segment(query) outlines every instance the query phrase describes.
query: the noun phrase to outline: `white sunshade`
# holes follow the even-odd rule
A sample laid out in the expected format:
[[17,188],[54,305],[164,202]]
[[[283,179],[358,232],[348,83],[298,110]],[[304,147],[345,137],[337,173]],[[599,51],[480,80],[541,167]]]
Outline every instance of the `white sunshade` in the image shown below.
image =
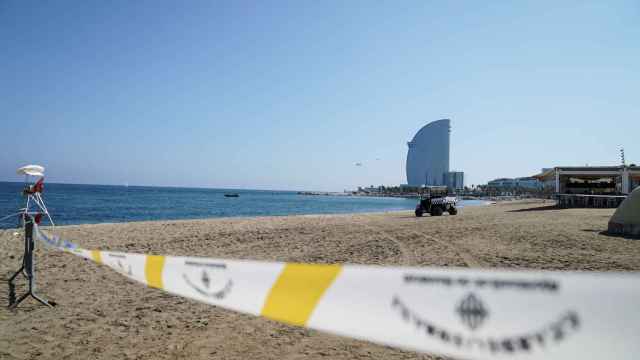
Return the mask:
[[22,167],[17,170],[17,174],[22,175],[40,176],[44,176],[44,167],[37,165],[27,165]]

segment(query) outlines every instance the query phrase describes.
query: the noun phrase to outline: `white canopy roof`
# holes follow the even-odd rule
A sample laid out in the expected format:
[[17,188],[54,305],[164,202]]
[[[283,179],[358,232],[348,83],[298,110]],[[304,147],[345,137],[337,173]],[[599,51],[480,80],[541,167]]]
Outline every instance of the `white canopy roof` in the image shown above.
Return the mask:
[[44,175],[44,167],[37,165],[27,165],[22,167],[17,170],[17,174],[21,175],[25,175],[38,176],[43,177]]

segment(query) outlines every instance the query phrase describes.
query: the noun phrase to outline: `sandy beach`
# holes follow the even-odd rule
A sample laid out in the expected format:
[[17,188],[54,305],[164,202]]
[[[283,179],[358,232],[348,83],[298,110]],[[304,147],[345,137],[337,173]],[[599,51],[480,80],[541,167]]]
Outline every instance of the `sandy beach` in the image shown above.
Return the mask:
[[[86,248],[155,254],[323,263],[348,263],[389,265],[522,268],[558,270],[615,271],[640,271],[640,242],[603,234],[614,209],[574,209],[558,210],[538,201],[529,201],[465,208],[456,216],[417,218],[409,211],[374,214],[326,215],[147,222],[69,226],[57,228],[56,233]],[[50,310],[31,301],[22,304],[17,311],[9,311],[6,280],[21,264],[22,239],[13,235],[14,230],[0,231],[0,359],[242,359],[253,358],[276,359],[344,359],[365,358],[388,359],[433,359],[429,355],[418,354],[280,324],[264,319],[240,314],[171,295],[135,283],[107,268],[73,256],[39,247],[37,254],[39,292],[59,305]]]

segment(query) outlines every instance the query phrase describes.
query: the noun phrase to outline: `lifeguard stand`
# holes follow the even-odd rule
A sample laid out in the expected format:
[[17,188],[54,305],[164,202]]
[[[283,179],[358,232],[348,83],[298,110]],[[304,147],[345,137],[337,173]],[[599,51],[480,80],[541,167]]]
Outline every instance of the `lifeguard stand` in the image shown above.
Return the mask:
[[[56,304],[48,301],[36,295],[35,269],[34,252],[35,248],[34,233],[34,224],[39,224],[43,216],[46,215],[51,223],[55,226],[41,196],[44,189],[44,167],[37,165],[28,165],[18,169],[17,174],[25,176],[25,185],[22,193],[26,200],[25,208],[21,209],[19,215],[23,225],[25,234],[24,239],[24,254],[21,268],[9,278],[9,309],[15,308],[29,296],[46,306],[51,307]],[[28,282],[28,291],[16,299],[15,285],[14,280],[22,273]],[[31,207],[35,207],[34,211],[31,211]],[[30,180],[35,180],[32,184]]]

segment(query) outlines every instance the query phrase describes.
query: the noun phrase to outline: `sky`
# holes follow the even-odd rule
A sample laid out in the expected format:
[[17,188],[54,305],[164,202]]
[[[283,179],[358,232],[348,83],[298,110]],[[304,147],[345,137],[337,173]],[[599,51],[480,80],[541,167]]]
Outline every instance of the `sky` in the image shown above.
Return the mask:
[[625,148],[627,162],[640,162],[640,1],[543,1],[493,2],[467,1],[71,1],[57,2],[4,0],[0,4],[0,181],[19,181],[15,168],[30,163],[45,165],[48,182],[336,191],[371,185],[405,183],[406,144],[423,125],[442,118],[451,118],[451,168],[465,172],[465,184],[481,184],[497,177],[531,176],[547,166],[619,165],[619,148]]

